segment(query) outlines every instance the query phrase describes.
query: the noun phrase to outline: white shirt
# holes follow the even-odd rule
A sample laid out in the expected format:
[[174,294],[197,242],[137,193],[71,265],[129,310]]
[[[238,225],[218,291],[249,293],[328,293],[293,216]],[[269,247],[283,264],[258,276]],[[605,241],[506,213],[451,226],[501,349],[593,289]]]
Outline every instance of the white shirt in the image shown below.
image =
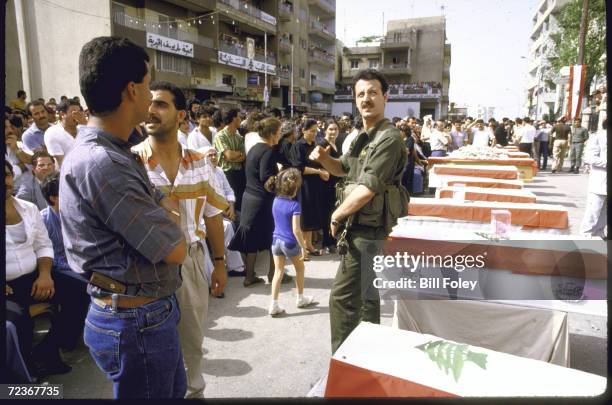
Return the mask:
[[[187,148],[194,150],[198,150],[202,148],[212,146],[211,142],[201,133],[197,126],[194,130],[189,133],[187,140]],[[214,142],[214,133],[211,137]]]
[[348,134],[344,141],[342,145],[342,154],[347,154],[353,141],[359,133],[359,131],[355,129],[350,133]]
[[215,167],[214,177],[216,181],[212,182],[215,188],[218,193],[225,197],[228,202],[236,202],[235,194],[223,170],[219,167]]
[[490,130],[486,129],[480,130],[476,129],[473,133],[473,140],[472,145],[478,147],[484,147],[489,146],[489,142],[491,139],[495,139],[493,134],[492,134]]
[[607,130],[601,129],[596,133],[591,135],[585,146],[583,162],[591,167],[588,181],[588,192],[600,195],[607,196]]
[[263,141],[257,132],[250,132],[245,135],[244,139],[245,151],[245,156],[248,155],[249,150],[255,145],[258,143],[264,142]]
[[521,133],[520,143],[533,143],[536,135],[536,131],[535,127],[529,124],[527,124],[523,126]]
[[186,148],[188,148],[188,134],[187,134],[183,132],[179,129],[177,135],[178,140],[181,145]]
[[431,147],[431,151],[441,151],[439,150],[446,151],[448,148],[449,140],[447,134],[441,131],[434,129],[431,134],[429,140]]
[[41,215],[36,205],[27,201],[12,197],[17,211],[21,217],[27,235],[24,243],[18,243],[14,238],[15,234],[7,229],[5,230],[6,264],[6,280],[11,281],[17,278],[30,273],[37,269],[37,258],[47,257],[53,259],[54,255],[52,242],[49,237]]
[[50,126],[44,134],[44,143],[50,155],[55,156],[66,156],[74,146],[76,138],[66,131],[61,123]]

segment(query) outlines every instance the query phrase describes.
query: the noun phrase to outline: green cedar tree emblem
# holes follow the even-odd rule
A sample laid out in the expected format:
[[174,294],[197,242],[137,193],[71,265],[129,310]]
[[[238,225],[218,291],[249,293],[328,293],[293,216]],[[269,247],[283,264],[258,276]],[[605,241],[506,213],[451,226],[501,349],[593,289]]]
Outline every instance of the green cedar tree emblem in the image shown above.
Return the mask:
[[473,352],[468,349],[469,345],[452,343],[444,340],[438,340],[436,341],[431,341],[415,347],[428,355],[429,359],[435,362],[441,370],[444,370],[447,375],[451,369],[456,383],[460,377],[463,367],[466,362],[473,362],[484,370],[486,370],[487,354]]

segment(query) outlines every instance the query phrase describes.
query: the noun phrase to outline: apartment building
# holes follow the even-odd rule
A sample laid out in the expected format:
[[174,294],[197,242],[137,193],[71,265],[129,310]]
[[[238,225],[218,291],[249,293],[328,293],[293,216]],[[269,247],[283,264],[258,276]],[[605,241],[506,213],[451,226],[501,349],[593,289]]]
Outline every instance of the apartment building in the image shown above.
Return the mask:
[[[229,107],[270,106],[290,110],[291,69],[294,76],[294,110],[322,114],[329,114],[334,91],[335,19],[335,0],[329,0],[187,0],[127,0],[95,1],[59,0],[52,2],[10,0],[7,9],[7,23],[5,29],[7,43],[19,44],[18,52],[13,48],[6,55],[13,56],[6,66],[11,88],[6,90],[7,99],[15,98],[16,89],[25,89],[30,97],[58,97],[63,94],[79,96],[78,77],[78,55],[83,44],[95,36],[112,35],[126,37],[145,48],[151,59],[153,80],[168,80],[183,88],[188,97],[195,96],[201,99],[213,99],[220,105]],[[66,24],[48,24],[49,20],[70,22]],[[48,46],[49,37],[53,39],[53,46]]]
[[554,45],[551,35],[558,31],[557,17],[569,0],[542,0],[532,15],[532,29],[530,35],[526,97],[524,108],[527,114],[533,118],[540,119],[546,114],[555,113],[555,109],[559,104],[559,99],[562,95],[557,90],[554,78],[549,80],[543,75],[550,65],[550,57],[554,52]]
[[335,40],[335,0],[279,0],[279,65],[280,89],[283,107],[289,114],[292,108],[294,112],[309,113],[314,116],[323,116],[330,115],[335,91]]
[[451,46],[446,40],[446,22],[444,16],[387,21],[386,34],[376,42],[362,43],[355,47],[343,47],[341,62],[340,87],[336,93],[333,114],[338,115],[346,111],[355,111],[351,85],[353,76],[361,69],[372,68],[380,70],[387,78],[390,84],[389,99],[385,112],[387,117],[402,117],[409,116],[422,117],[430,114],[435,118],[448,115],[448,92],[450,80]]

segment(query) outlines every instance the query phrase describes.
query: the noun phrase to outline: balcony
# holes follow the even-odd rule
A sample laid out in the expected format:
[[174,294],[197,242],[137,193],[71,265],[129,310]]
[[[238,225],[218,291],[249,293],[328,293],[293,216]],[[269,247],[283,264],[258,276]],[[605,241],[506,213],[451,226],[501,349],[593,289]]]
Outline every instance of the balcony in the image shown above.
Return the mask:
[[310,82],[310,87],[309,91],[319,91],[328,94],[334,94],[335,92],[335,83],[317,79],[311,79]]
[[405,32],[401,32],[396,35],[384,37],[380,42],[380,49],[394,49],[415,48],[415,41],[413,35]]
[[291,71],[288,69],[284,69],[278,68],[277,70],[277,74],[281,79],[286,80],[290,80],[291,78]]
[[411,75],[412,73],[411,68],[407,62],[402,63],[392,64],[386,64],[378,69],[384,74],[391,75]]
[[214,48],[214,39],[200,35],[198,33],[184,30],[179,28],[174,28],[164,24],[160,29],[158,21],[150,21],[133,17],[120,11],[115,11],[113,14],[113,23],[133,29],[152,33],[174,39],[195,44],[209,48]]
[[540,95],[540,97],[541,101],[545,103],[556,103],[557,101],[557,93],[555,92],[546,92]]
[[327,42],[335,42],[335,33],[331,30],[324,24],[317,20],[311,20],[309,28],[309,34],[317,37]]
[[327,16],[335,16],[336,12],[336,4],[335,0],[309,0],[308,3],[310,7],[314,7],[318,9],[320,14]]
[[328,113],[331,112],[332,107],[331,104],[322,102],[318,102],[316,103],[311,103],[311,109],[312,111]]
[[335,59],[333,55],[321,51],[316,49],[311,49],[309,52],[309,63],[317,63],[326,66],[330,67],[335,66]]
[[284,37],[280,37],[279,42],[279,51],[283,53],[290,54],[291,52],[292,45],[289,39]]
[[259,29],[267,31],[268,33],[275,34],[276,30],[277,21],[275,17],[265,12],[242,0],[218,0],[217,5],[219,11],[230,15],[241,22],[255,27]]
[[291,21],[291,20],[293,16],[293,7],[291,4],[285,3],[279,3],[279,17],[280,21],[282,21],[286,22]]
[[[219,41],[219,50],[230,54],[240,56],[247,59],[247,54],[246,45],[242,43],[231,44],[224,41]],[[267,59],[265,56],[263,50],[256,50],[254,60],[272,65],[276,65],[276,58],[273,53],[268,52]]]

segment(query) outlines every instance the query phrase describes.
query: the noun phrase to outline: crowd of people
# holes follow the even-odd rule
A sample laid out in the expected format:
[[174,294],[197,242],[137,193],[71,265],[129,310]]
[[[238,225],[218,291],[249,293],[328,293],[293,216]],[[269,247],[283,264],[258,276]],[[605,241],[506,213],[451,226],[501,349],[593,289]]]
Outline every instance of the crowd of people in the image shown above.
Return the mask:
[[[210,296],[223,299],[227,276],[242,277],[244,289],[265,282],[254,270],[258,254],[270,250],[267,278],[272,287],[268,315],[275,317],[286,311],[278,305],[280,284],[295,281],[297,309],[317,304],[316,297],[304,294],[305,261],[336,252],[339,222],[351,215],[347,207],[354,203],[339,203],[338,193],[346,175],[356,182],[362,170],[377,170],[415,194],[424,193],[429,156],[444,156],[464,145],[489,146],[516,144],[520,150],[538,158],[538,166],[545,170],[550,147],[555,157],[553,172],[560,171],[570,143],[573,172],[581,167],[582,146],[588,138],[577,120],[571,129],[562,119],[555,124],[523,118],[484,121],[470,119],[452,121],[410,117],[385,120],[381,90],[388,93],[388,84],[380,73],[366,72],[356,99],[366,99],[360,107],[376,113],[387,143],[373,161],[358,159],[357,148],[365,148],[364,123],[370,118],[345,113],[340,116],[316,119],[306,114],[290,119],[274,108],[246,111],[218,107],[213,100],[186,99],[182,91],[171,82],[151,82],[147,53],[129,40],[101,36],[87,43],[80,54],[80,86],[88,108],[84,109],[78,97],[29,101],[22,90],[5,110],[6,182],[7,319],[17,327],[20,352],[30,373],[36,376],[69,372],[71,367],[63,362],[61,350],[73,350],[82,335],[100,369],[114,382],[115,397],[202,397],[205,385],[202,375],[204,324]],[[342,300],[351,299],[354,281],[339,273],[330,301],[334,350],[345,338],[361,315]],[[39,301],[58,306],[51,328],[41,344],[32,348],[33,324],[28,308]],[[352,238],[345,264],[353,278],[360,270],[359,243],[384,237],[384,231],[368,224],[365,214],[360,219],[374,233]],[[385,183],[379,176],[367,174],[361,194],[372,198]],[[295,266],[295,280],[284,272],[286,258]],[[108,356],[110,348],[120,345],[123,355]],[[371,223],[381,223],[376,211]],[[380,308],[371,307],[373,320]],[[332,217],[342,211],[344,218]]]

